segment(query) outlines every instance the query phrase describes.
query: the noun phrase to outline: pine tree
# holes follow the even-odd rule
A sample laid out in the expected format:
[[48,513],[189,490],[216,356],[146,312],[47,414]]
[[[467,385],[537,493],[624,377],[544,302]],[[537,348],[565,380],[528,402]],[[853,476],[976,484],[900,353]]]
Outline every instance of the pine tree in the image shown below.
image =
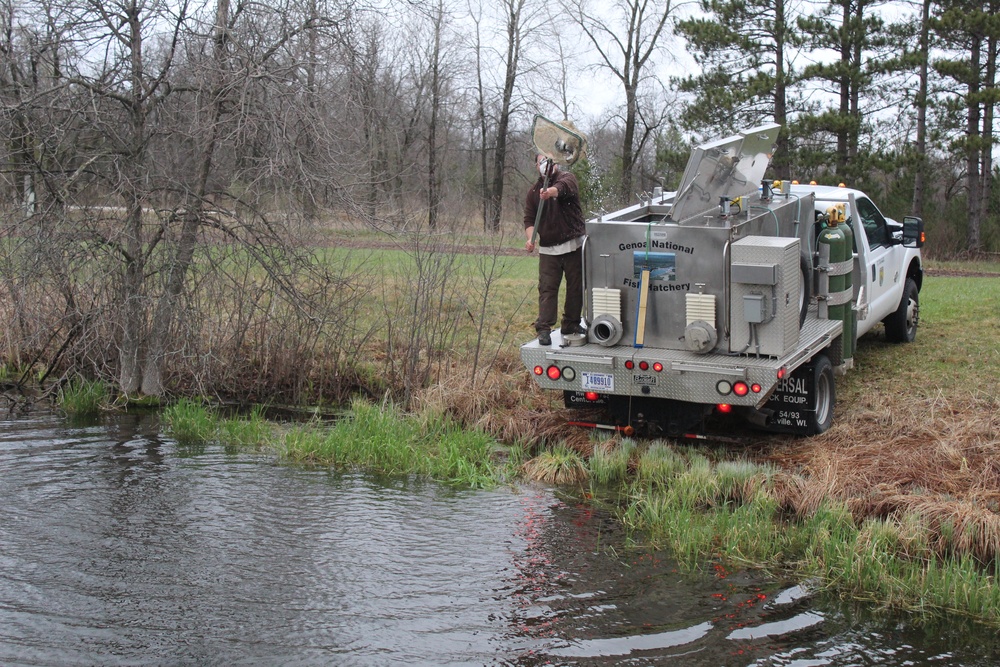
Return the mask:
[[790,178],[790,161],[787,121],[789,114],[789,90],[796,80],[790,61],[790,52],[800,41],[791,29],[784,0],[701,0],[701,10],[709,17],[688,19],[678,23],[676,31],[688,41],[689,48],[702,72],[676,81],[680,90],[694,94],[694,101],[685,110],[681,121],[687,129],[719,135],[731,134],[738,130],[772,120],[782,126],[773,165],[777,178]]
[[[806,48],[814,52],[829,50],[837,56],[831,61],[818,61],[804,68],[801,78],[816,88],[830,93],[836,101],[833,105],[819,104],[796,119],[794,131],[797,136],[812,137],[814,153],[822,156],[823,164],[829,164],[831,152],[837,179],[858,182],[860,176],[868,172],[867,155],[875,151],[871,137],[875,126],[867,119],[874,112],[892,102],[881,95],[876,84],[890,70],[889,33],[883,20],[874,10],[879,3],[871,0],[830,0],[817,15],[799,17],[798,22]],[[863,142],[862,135],[867,133],[869,141]],[[814,149],[823,144],[828,144],[818,151]],[[820,166],[804,164],[806,168]],[[868,150],[860,150],[865,143]]]
[[999,99],[996,83],[997,38],[1000,34],[1000,0],[938,0],[936,13],[929,23],[939,41],[948,51],[947,56],[933,61],[933,67],[940,75],[954,81],[957,89],[949,101],[953,110],[963,116],[965,130],[952,141],[951,147],[962,155],[965,167],[966,211],[967,215],[966,244],[968,252],[976,253],[982,249],[982,229],[992,184],[992,150],[995,143],[993,125],[994,111]]

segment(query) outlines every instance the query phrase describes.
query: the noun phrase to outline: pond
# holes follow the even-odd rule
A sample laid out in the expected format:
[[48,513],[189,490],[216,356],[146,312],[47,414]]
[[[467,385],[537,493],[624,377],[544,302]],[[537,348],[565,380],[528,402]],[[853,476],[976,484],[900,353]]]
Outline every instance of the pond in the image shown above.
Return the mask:
[[525,486],[487,491],[458,490],[422,481],[279,465],[270,458],[230,452],[219,446],[183,447],[160,433],[156,416],[116,416],[80,425],[51,414],[0,423],[0,665],[689,665],[699,666],[996,665],[1000,654],[996,633],[953,618],[923,627],[909,617],[877,615],[811,595],[806,586],[725,570],[695,574],[678,569],[663,553],[631,548],[613,515],[579,499],[545,487]]

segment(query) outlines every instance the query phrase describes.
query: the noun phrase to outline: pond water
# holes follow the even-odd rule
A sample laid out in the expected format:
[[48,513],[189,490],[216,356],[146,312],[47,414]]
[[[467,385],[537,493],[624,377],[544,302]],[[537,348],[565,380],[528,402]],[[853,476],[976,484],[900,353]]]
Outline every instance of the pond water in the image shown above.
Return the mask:
[[488,491],[455,490],[432,483],[276,465],[273,460],[228,452],[221,447],[185,448],[160,434],[156,417],[121,416],[78,426],[52,415],[0,423],[0,665],[663,665],[704,666],[996,665],[1000,648],[994,632],[954,619],[927,628],[904,616],[881,617],[812,597],[803,586],[738,573],[684,573],[660,553],[629,549],[614,516],[548,488],[530,486]]

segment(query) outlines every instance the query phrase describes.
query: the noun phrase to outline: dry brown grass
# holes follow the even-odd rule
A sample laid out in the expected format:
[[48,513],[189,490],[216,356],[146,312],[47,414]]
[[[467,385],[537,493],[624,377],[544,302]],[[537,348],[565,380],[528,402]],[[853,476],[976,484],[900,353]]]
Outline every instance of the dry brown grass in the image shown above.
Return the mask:
[[[780,503],[797,517],[808,517],[827,501],[844,502],[860,527],[867,518],[887,519],[898,525],[918,523],[925,541],[938,553],[971,554],[986,563],[1000,556],[1000,399],[985,392],[963,393],[952,386],[932,394],[896,389],[914,380],[910,377],[898,378],[899,369],[887,368],[882,379],[873,371],[841,396],[834,427],[825,434],[810,438],[761,434],[750,446],[721,450],[722,457],[747,457],[756,463],[770,463],[780,471],[772,480]],[[566,425],[568,421],[602,421],[602,417],[564,408],[561,394],[540,390],[525,371],[515,351],[501,361],[486,381],[473,386],[463,369],[456,367],[420,397],[420,403],[446,412],[465,424],[483,429],[504,443],[521,443],[534,453],[562,446],[588,458],[592,453],[597,439],[591,430]]]
[[559,446],[554,449],[544,451],[522,465],[522,472],[528,479],[562,486],[582,484],[588,477],[587,469],[582,458],[578,453],[563,446]]
[[939,552],[971,553],[986,563],[1000,554],[1000,412],[996,398],[980,395],[957,398],[934,397],[922,400],[910,396],[896,400],[877,396],[860,396],[857,404],[840,411],[838,423],[827,433],[810,439],[785,439],[763,443],[760,456],[786,472],[779,485],[786,505],[801,517],[810,514],[828,499],[844,501],[857,522],[869,517],[898,519],[907,515],[919,516],[930,531],[930,540]]
[[584,456],[589,456],[593,448],[589,430],[567,425],[567,421],[581,419],[581,411],[564,408],[561,393],[542,391],[525,371],[518,355],[510,354],[498,360],[492,373],[485,379],[474,383],[467,369],[453,363],[452,372],[444,374],[440,382],[422,391],[417,397],[415,403],[415,409],[428,409],[450,415],[464,425],[481,429],[503,443],[522,443],[533,448],[548,444],[560,444]]

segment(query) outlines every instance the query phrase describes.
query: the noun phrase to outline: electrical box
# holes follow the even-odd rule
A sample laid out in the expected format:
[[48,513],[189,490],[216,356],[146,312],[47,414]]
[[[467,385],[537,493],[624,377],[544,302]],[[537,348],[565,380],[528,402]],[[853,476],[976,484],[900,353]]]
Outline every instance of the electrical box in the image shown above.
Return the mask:
[[753,324],[763,323],[766,318],[766,305],[765,296],[758,294],[748,294],[743,296],[744,317],[747,322]]
[[747,236],[731,244],[730,271],[730,351],[739,353],[781,356],[791,351],[798,343],[800,317],[799,300],[801,279],[799,239],[790,237]]

